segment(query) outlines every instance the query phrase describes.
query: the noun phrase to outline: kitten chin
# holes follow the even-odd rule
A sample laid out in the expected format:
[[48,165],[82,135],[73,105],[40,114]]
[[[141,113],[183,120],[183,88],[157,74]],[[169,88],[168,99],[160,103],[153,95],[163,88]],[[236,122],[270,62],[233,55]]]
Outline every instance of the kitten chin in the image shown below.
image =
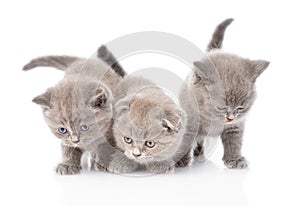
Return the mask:
[[124,154],[127,158],[131,159],[138,163],[143,164],[147,164],[147,163],[152,161],[156,158],[154,157],[149,155],[147,156],[135,157],[134,154],[133,156],[131,152],[127,151],[125,151]]

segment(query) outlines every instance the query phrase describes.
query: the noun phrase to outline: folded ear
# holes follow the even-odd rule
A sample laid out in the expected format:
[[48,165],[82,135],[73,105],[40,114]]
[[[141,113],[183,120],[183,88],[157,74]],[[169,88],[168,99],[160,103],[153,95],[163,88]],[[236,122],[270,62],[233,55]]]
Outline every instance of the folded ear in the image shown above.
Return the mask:
[[52,106],[50,100],[51,102],[51,91],[49,88],[46,92],[34,98],[32,101],[37,104],[41,106],[45,109],[51,109]]
[[110,96],[109,92],[102,88],[97,88],[93,96],[90,98],[89,102],[91,106],[95,109],[100,109],[106,107],[110,102]]
[[36,67],[52,67],[63,71],[67,70],[67,69],[71,64],[77,60],[79,60],[79,58],[70,56],[42,56],[44,57],[39,57],[32,60],[22,68],[25,71],[32,69]]
[[165,117],[167,118],[163,118],[162,121],[162,125],[165,130],[169,132],[174,132],[178,133],[179,131],[182,127],[183,121],[182,122],[183,115],[182,111],[176,111],[176,113],[170,114]]
[[253,60],[255,61],[251,61],[250,64],[249,72],[250,78],[254,83],[259,75],[260,76],[263,71],[269,66],[270,62],[263,60]]
[[217,80],[217,75],[213,66],[212,63],[208,62],[197,61],[195,62],[194,63],[195,69],[195,73],[196,79],[195,84],[199,82],[200,81],[204,83],[205,85],[209,85],[214,84]]

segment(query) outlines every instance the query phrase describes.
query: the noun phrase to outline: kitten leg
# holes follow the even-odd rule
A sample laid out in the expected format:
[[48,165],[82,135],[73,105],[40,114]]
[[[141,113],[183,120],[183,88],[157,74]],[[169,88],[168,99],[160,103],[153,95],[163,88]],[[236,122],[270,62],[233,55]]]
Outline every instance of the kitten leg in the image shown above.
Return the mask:
[[92,170],[103,172],[107,172],[107,168],[104,163],[99,161],[98,154],[93,152],[90,152],[90,162],[91,168],[90,166],[91,170]]
[[201,161],[201,162],[205,160],[204,151],[204,140],[202,140],[198,142],[197,143],[193,151],[193,154],[195,158],[199,161]]
[[128,158],[121,152],[116,150],[116,152],[112,155],[111,159],[112,158],[107,169],[110,172],[120,174],[132,173],[133,172],[137,169],[139,165],[133,160]]
[[81,159],[82,153],[83,153],[81,149],[73,147],[62,145],[62,150],[63,162],[59,164],[58,165],[56,168],[56,172],[61,175],[70,175],[79,173],[81,169],[81,163],[80,165]]
[[169,173],[173,173],[175,170],[175,162],[170,160],[164,160],[166,161],[156,162],[152,162],[146,165],[146,169],[151,172],[157,174]]
[[192,161],[192,159],[191,154],[192,150],[189,150],[175,165],[175,167],[186,167],[191,165]]
[[245,158],[241,156],[242,140],[244,128],[244,124],[242,124],[238,125],[226,126],[224,130],[221,135],[221,137],[224,149],[224,153],[223,160],[225,165],[229,168],[233,168],[242,169],[247,167],[248,166],[247,162]]
[[100,144],[93,148],[92,151],[89,151],[91,159],[91,168],[97,171],[103,171],[107,172],[108,170],[109,165],[112,160],[113,157],[112,157],[117,150],[109,143],[107,142]]

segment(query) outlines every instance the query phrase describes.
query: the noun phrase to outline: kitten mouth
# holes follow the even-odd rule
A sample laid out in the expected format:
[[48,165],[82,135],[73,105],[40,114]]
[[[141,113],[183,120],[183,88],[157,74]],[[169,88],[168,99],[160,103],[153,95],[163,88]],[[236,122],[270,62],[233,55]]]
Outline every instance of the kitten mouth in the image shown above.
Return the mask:
[[233,123],[233,119],[231,119],[227,118],[226,120],[226,124],[232,124]]
[[80,143],[67,142],[63,142],[63,145],[68,146],[75,147],[79,147],[80,145]]

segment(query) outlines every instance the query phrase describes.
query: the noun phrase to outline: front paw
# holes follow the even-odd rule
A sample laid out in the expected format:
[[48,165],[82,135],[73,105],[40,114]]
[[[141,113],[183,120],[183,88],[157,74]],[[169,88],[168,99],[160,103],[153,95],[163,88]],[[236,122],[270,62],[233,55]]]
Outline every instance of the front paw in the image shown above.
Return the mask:
[[166,165],[160,164],[154,164],[156,163],[149,165],[146,167],[148,171],[149,171],[155,174],[163,174],[174,173],[175,171],[175,165],[171,165],[167,164]]
[[192,162],[192,161],[191,157],[184,156],[184,157],[177,162],[175,166],[176,167],[186,167],[191,166]]
[[172,166],[167,169],[168,170],[163,171],[164,174],[168,174],[176,172],[175,171],[175,166]]
[[204,154],[204,148],[203,143],[197,143],[197,145],[193,152],[194,160],[201,162],[203,162],[207,159],[206,158]]
[[121,174],[126,174],[134,172],[137,168],[136,164],[126,163],[118,163],[116,164],[112,163],[108,166],[107,170],[112,173]]
[[95,163],[93,169],[98,172],[108,172],[108,171],[107,167],[105,167],[97,163]]
[[78,174],[80,172],[81,168],[81,166],[77,166],[72,164],[60,163],[56,168],[56,173],[62,175],[71,175]]
[[224,163],[227,168],[232,169],[244,169],[248,167],[248,163],[246,159],[243,157],[242,157],[238,159],[230,159],[224,160]]
[[184,167],[191,166],[192,162],[192,150],[189,150],[186,154],[182,156],[180,160],[176,162],[175,167]]

